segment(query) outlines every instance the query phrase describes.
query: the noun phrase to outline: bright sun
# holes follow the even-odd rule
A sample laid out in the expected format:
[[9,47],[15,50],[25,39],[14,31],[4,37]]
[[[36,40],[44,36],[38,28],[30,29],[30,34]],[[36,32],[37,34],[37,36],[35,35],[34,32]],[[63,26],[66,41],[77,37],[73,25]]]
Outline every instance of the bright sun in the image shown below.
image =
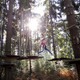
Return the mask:
[[38,19],[36,18],[31,19],[29,20],[29,24],[28,25],[30,30],[32,31],[36,31],[38,27]]

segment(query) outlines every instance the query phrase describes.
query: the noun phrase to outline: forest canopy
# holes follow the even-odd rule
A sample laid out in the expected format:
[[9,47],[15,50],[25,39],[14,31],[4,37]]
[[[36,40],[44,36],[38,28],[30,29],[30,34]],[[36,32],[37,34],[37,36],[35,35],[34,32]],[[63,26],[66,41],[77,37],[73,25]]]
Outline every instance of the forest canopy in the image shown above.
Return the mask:
[[60,80],[80,80],[80,63],[79,65],[80,59],[80,0],[0,0],[0,75],[0,80],[21,80],[31,80],[31,78],[35,80]]

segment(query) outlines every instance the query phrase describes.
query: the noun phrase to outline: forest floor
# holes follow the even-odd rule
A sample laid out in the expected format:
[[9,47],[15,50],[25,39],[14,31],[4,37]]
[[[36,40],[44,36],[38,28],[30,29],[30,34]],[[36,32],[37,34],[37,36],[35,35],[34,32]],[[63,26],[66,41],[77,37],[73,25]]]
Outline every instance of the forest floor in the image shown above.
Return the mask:
[[[64,69],[60,70],[54,71],[54,73],[44,72],[38,72],[34,73],[36,72],[32,73],[31,78],[31,80],[78,80],[78,77],[76,72],[71,70],[66,69],[62,70]],[[21,78],[18,77],[14,80],[30,80],[29,77],[21,79]]]

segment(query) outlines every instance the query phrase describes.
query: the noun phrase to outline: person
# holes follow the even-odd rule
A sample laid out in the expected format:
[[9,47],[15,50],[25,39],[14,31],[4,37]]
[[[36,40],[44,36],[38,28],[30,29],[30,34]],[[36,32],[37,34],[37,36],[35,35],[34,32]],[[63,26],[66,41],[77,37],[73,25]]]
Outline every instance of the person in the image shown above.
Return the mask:
[[46,50],[52,55],[51,51],[49,49],[48,50],[46,46],[46,42],[45,38],[43,38],[40,43],[41,47],[42,45],[42,50],[38,52],[38,54],[44,51],[45,50]]

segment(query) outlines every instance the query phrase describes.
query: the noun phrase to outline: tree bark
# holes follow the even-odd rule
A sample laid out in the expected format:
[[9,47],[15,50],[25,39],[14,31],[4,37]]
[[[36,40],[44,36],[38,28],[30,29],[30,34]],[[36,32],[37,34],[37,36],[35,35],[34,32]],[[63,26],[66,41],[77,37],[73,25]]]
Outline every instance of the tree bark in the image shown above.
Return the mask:
[[10,55],[11,53],[11,43],[12,31],[12,19],[13,7],[13,0],[9,0],[10,2],[9,1],[9,6],[8,19],[7,31],[6,42],[5,53],[6,55]]
[[[54,54],[54,58],[57,58],[55,45],[54,35],[53,26],[52,15],[50,13],[50,19],[52,30],[51,30],[53,43],[53,48]],[[52,7],[52,4],[51,5]]]
[[[5,54],[6,55],[11,55],[11,44],[12,30],[12,20],[13,16],[12,18],[13,8],[13,0],[9,0],[9,6],[8,19],[7,32],[6,41]],[[5,80],[13,80],[13,79],[12,75],[13,77],[12,70],[11,61],[7,60],[5,61],[6,63],[4,69],[5,67]],[[6,64],[9,63],[9,66],[6,67]]]
[[[73,6],[71,2],[71,0],[64,0],[65,10],[66,13],[69,26],[68,26],[70,33],[71,40],[74,54],[75,59],[76,58],[80,58],[80,41],[78,29],[76,26],[76,21],[74,13]],[[80,64],[79,63],[77,64],[76,65],[78,73],[79,79],[80,80]]]
[[52,32],[51,30],[52,35],[53,45],[54,57],[55,58],[57,58],[56,51],[56,50],[55,46],[56,48],[55,43],[54,36],[54,32],[52,23],[52,19],[51,17],[51,22]]

